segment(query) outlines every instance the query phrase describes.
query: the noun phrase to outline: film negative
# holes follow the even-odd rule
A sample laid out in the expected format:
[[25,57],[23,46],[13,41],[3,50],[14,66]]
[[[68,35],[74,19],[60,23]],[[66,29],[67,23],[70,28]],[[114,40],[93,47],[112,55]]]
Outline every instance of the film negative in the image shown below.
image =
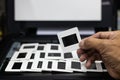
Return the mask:
[[55,51],[62,52],[62,50],[60,44],[46,44],[46,49],[48,52],[51,51]]
[[69,59],[74,60],[79,60],[79,57],[76,51],[71,51],[73,52],[69,52],[63,53],[63,55],[65,60]]
[[54,60],[44,60],[43,66],[42,70],[45,71],[52,71],[53,68]]
[[58,59],[63,59],[63,54],[60,50],[60,52],[56,51],[49,51],[48,53],[48,50],[45,56],[46,59],[53,59],[51,60],[55,59],[60,60]]
[[52,69],[53,67],[52,71],[59,72],[71,72],[69,73],[73,72],[70,68],[69,62],[65,61],[56,61],[58,60],[55,61],[54,59],[53,64],[54,62]]
[[36,59],[33,64],[32,69],[36,71],[37,72],[42,72],[42,69],[44,69],[43,64],[47,64],[45,59],[37,59],[39,60]]
[[46,44],[39,44],[37,48],[37,51],[45,51],[46,49]]
[[10,61],[7,66],[5,70],[7,72],[20,72],[21,70],[22,65],[23,66],[25,65],[23,65],[25,61]]
[[23,66],[21,67],[21,71],[24,72],[36,72],[37,70],[32,68],[33,64],[37,63],[36,62],[35,60],[27,60],[23,62]]
[[30,60],[35,59],[35,57],[36,53],[34,52],[32,52],[30,58]]
[[36,51],[35,58],[37,60],[41,59],[45,59],[46,55],[46,51]]
[[33,55],[33,52],[29,51],[21,51],[17,52],[17,50],[13,55],[11,59],[12,60],[29,60],[29,59],[34,57],[35,53]]
[[81,38],[77,27],[73,28],[72,28],[65,31],[60,32],[57,34],[61,47],[64,53],[65,52],[69,52],[77,50],[79,47],[79,43],[81,40]]
[[19,50],[20,51],[36,51],[38,47],[39,44],[37,43],[24,43],[26,44],[22,44]]
[[82,62],[75,60],[69,60],[68,62],[71,70],[75,72],[86,72],[86,68]]

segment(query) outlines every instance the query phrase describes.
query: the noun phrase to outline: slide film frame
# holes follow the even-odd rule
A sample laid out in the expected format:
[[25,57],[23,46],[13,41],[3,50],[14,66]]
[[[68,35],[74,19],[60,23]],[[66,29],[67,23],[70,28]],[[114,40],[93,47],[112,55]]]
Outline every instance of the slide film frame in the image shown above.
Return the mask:
[[[21,68],[21,72],[37,72],[37,70],[32,67],[35,65],[32,65],[36,63],[36,61],[34,60],[27,60],[23,62],[23,66]],[[30,64],[29,65],[29,63],[30,63]]]
[[[35,53],[35,52],[31,52],[31,51],[16,51],[16,52],[15,51],[12,57],[11,60],[30,60],[31,55],[32,56],[33,53]],[[20,56],[20,54],[25,54],[25,55],[22,55]],[[19,56],[20,56],[20,57]],[[22,58],[23,57],[23,58]]]
[[37,48],[37,51],[46,51],[46,44],[39,44]]
[[49,43],[47,44],[46,45],[46,49],[48,52],[51,51],[55,51],[62,52],[62,48],[61,48],[60,44],[56,44],[50,43],[52,44]]
[[[81,40],[80,34],[78,29],[79,28],[75,27],[70,29],[57,33],[57,34],[61,47],[64,53],[65,52],[69,52],[74,51],[78,49],[79,49],[79,43]],[[73,35],[77,36],[75,37],[77,42],[73,44],[68,44],[70,45],[65,46],[65,43],[68,43],[66,42],[64,42],[63,38],[69,38],[67,37],[71,38],[69,37]],[[69,41],[68,39],[67,41]],[[70,42],[72,42],[71,40]]]
[[[79,55],[78,57],[77,51],[73,51],[71,52],[67,52],[63,53],[64,58],[63,56],[64,60],[69,60],[67,59],[72,60],[79,60]],[[71,54],[71,58],[70,56],[66,57],[65,58],[65,54]]]
[[[27,62],[23,60],[23,61],[9,61],[9,62],[5,70],[5,72],[21,72],[21,67],[24,66],[24,62]],[[15,68],[14,70],[13,67],[15,66],[15,67],[17,66],[17,67],[19,67],[19,68]],[[17,65],[15,66],[15,64]],[[19,67],[20,66],[20,67]]]
[[37,43],[26,43],[22,44],[19,50],[20,51],[36,51],[38,47],[39,44]]
[[37,60],[36,58],[35,63],[33,63],[32,69],[36,70],[36,72],[42,72],[43,68],[44,70],[43,64],[46,64],[45,60],[46,61],[45,59],[39,59]]
[[[55,61],[54,59],[53,64],[54,62],[52,69],[52,71],[59,72],[67,72],[71,73],[74,72],[70,69],[69,62],[61,60],[57,61],[58,60]],[[58,64],[59,62],[64,63],[65,63],[64,69],[58,69]]]
[[[42,67],[42,71],[44,71],[51,72],[53,69],[53,65],[55,60],[44,60],[43,66]],[[49,64],[50,61],[51,64]],[[49,65],[50,65],[50,66],[49,67]]]
[[[68,62],[71,70],[74,72],[87,72],[86,69],[86,68],[83,63],[77,60],[69,60]],[[79,70],[77,66],[77,68],[73,68],[71,67],[75,65],[72,65],[72,62],[77,63],[79,63],[80,68],[79,66],[80,69]]]
[[[53,60],[56,59],[57,60],[64,59],[63,56],[63,52],[59,51],[61,52],[55,51],[50,51],[48,52],[47,50],[45,57],[45,59],[49,59]],[[54,54],[55,54],[55,55],[54,56]]]
[[42,59],[46,59],[46,51],[36,51],[35,58],[37,60]]

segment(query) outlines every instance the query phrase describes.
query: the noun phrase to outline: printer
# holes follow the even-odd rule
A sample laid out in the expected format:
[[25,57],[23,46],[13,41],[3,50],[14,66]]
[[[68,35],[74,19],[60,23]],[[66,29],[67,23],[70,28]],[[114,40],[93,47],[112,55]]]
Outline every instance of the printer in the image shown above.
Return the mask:
[[13,54],[16,50],[18,51],[21,44],[26,43],[35,43],[44,44],[51,43],[58,44],[59,42],[57,37],[57,33],[64,30],[74,27],[78,27],[81,37],[84,38],[89,36],[95,33],[100,31],[104,31],[117,30],[117,22],[116,7],[114,1],[114,0],[63,0],[15,0],[6,0],[6,18],[4,26],[5,26],[5,31],[6,37],[5,35],[0,43],[0,80],[11,80],[15,79],[20,80],[27,80],[25,79],[34,80],[89,80],[87,79],[94,80],[115,80],[106,72],[95,72],[75,73],[69,73],[49,72],[37,72],[39,73],[33,72],[6,72],[5,70]]

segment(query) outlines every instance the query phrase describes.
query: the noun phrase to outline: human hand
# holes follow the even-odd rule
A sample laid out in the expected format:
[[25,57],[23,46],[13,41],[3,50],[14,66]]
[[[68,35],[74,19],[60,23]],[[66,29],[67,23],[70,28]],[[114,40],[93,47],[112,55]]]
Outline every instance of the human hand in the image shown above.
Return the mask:
[[100,59],[103,61],[106,67],[108,72],[113,78],[120,79],[120,31],[113,31],[109,32],[99,32],[87,38],[83,39],[80,43],[80,49],[77,50],[77,53],[82,56],[80,56],[80,61],[84,61],[87,60],[86,63],[86,67],[89,68],[94,61]]

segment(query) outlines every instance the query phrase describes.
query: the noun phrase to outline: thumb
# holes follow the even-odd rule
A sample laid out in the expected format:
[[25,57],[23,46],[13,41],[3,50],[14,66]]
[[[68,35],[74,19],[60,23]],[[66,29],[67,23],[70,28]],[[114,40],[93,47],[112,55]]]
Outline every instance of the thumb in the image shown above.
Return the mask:
[[101,39],[90,37],[88,38],[83,39],[80,43],[80,48],[85,50],[94,49],[98,51],[100,51],[101,49],[105,49],[104,48],[107,42],[108,44],[109,40],[103,39]]

